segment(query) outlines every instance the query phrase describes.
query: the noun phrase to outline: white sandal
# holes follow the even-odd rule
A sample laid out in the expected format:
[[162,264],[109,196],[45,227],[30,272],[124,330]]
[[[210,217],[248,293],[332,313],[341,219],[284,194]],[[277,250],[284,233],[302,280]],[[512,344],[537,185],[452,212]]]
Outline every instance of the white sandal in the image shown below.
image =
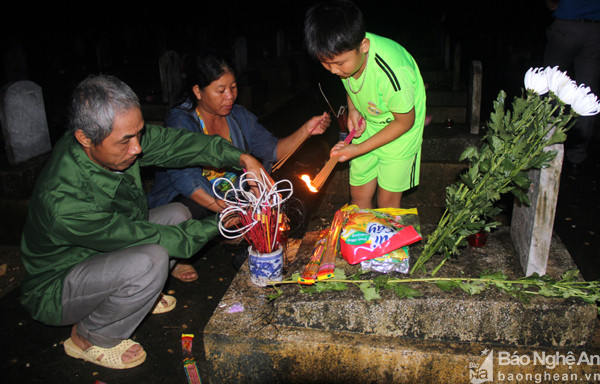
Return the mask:
[[176,304],[177,301],[175,297],[169,295],[165,295],[161,293],[161,294],[156,304],[151,313],[154,314],[159,314],[168,312],[175,308]]
[[97,346],[93,346],[85,350],[83,350],[74,343],[71,338],[64,341],[64,349],[67,355],[76,358],[84,360],[107,368],[118,369],[126,369],[135,367],[143,363],[146,359],[146,352],[142,350],[142,353],[139,358],[128,363],[122,363],[122,356],[130,347],[139,343],[135,342],[130,339],[124,340],[116,346],[111,348],[105,348]]

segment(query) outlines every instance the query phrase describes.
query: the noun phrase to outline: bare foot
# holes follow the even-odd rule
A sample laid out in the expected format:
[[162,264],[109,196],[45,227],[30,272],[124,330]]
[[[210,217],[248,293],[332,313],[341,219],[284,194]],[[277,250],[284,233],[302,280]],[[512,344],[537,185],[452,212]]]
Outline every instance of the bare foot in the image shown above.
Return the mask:
[[[121,359],[124,364],[132,362],[140,358],[144,351],[142,345],[138,344],[133,345],[127,350],[122,354]],[[73,325],[71,333],[71,338],[74,344],[80,348],[84,351],[93,346],[88,340],[84,338],[76,332],[76,325]],[[97,360],[99,361],[102,359],[103,355],[99,355]]]

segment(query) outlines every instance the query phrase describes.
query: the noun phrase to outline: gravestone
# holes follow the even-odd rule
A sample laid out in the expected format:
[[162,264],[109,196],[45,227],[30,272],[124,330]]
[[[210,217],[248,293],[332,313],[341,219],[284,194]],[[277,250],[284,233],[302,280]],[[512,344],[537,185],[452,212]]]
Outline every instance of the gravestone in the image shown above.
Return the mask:
[[540,170],[536,169],[530,170],[528,177],[533,181],[527,194],[531,204],[527,206],[515,202],[513,209],[510,233],[515,250],[520,260],[523,271],[527,277],[535,273],[545,275],[549,257],[557,199],[559,188],[561,171],[564,154],[564,144],[554,144],[545,149],[557,152],[557,156],[548,167]]
[[479,134],[480,114],[481,108],[482,86],[482,62],[476,60],[472,62],[470,77],[470,82],[469,86],[470,96],[469,104],[470,108],[470,134]]
[[182,75],[181,60],[179,54],[174,51],[167,51],[159,58],[159,67],[162,91],[162,100],[170,106],[174,104],[182,90]]
[[110,41],[104,37],[100,37],[96,43],[96,58],[97,66],[100,70],[112,67],[112,49]]
[[24,162],[36,156],[49,152],[51,148],[48,126],[41,87],[30,81],[19,81],[7,85],[0,90],[0,120],[9,164],[14,166]]
[[15,39],[11,39],[9,38],[3,54],[3,61],[6,81],[9,82],[23,80],[27,79],[28,73],[27,56],[20,42]]
[[235,39],[234,46],[234,51],[235,63],[236,69],[240,72],[245,71],[248,67],[248,45],[247,40],[245,36],[241,36]]
[[285,32],[281,29],[279,29],[276,33],[276,46],[277,58],[281,59],[281,58],[285,57],[285,50],[286,52],[285,45],[286,41],[285,40]]

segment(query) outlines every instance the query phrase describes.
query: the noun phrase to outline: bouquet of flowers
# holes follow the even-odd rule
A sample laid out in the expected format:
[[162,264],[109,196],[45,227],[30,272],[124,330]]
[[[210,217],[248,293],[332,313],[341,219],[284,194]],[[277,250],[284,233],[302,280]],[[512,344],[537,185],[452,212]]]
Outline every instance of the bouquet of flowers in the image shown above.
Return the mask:
[[544,168],[556,157],[556,151],[544,151],[546,146],[566,141],[566,133],[572,126],[578,116],[590,116],[600,112],[600,103],[589,87],[577,84],[557,67],[529,68],[524,77],[525,90],[522,96],[516,97],[512,103],[512,110],[505,108],[506,94],[502,90],[494,104],[494,111],[491,115],[488,130],[484,137],[481,148],[469,147],[462,153],[460,160],[470,160],[468,171],[461,175],[461,181],[448,187],[446,191],[446,209],[435,230],[427,239],[422,252],[409,273],[426,270],[424,266],[434,254],[443,253],[443,259],[433,271],[432,276],[465,244],[467,237],[483,230],[488,232],[500,223],[489,221],[502,210],[493,205],[504,193],[511,193],[523,204],[529,204],[526,193],[532,183],[527,174],[528,170]]

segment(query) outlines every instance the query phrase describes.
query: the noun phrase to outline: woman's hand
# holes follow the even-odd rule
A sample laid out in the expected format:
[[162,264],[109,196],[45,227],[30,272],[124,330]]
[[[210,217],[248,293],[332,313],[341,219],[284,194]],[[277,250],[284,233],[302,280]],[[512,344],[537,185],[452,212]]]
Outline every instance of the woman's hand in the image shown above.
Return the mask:
[[329,126],[331,122],[331,118],[328,112],[325,112],[321,115],[313,117],[304,124],[304,126],[309,135],[315,135],[324,133]]

